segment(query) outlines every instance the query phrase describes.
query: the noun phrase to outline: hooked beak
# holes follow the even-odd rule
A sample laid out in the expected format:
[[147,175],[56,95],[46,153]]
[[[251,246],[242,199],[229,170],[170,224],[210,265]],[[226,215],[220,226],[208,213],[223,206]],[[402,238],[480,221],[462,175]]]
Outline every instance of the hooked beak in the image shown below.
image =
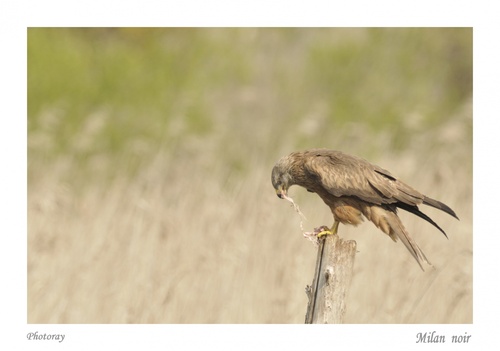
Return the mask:
[[277,190],[276,188],[276,194],[280,199],[284,199],[287,195],[287,191],[281,187],[280,186]]

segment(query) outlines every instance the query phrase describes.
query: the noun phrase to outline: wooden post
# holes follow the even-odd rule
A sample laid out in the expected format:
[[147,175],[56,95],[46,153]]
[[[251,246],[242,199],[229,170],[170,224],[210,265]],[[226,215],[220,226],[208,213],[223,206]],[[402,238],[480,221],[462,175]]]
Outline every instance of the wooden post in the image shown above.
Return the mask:
[[337,235],[326,235],[319,239],[318,255],[316,265],[312,286],[307,286],[306,290],[309,300],[307,308],[305,324],[332,323],[342,323],[346,309],[346,305],[345,301],[351,281],[356,251],[356,242],[351,240],[345,241]]

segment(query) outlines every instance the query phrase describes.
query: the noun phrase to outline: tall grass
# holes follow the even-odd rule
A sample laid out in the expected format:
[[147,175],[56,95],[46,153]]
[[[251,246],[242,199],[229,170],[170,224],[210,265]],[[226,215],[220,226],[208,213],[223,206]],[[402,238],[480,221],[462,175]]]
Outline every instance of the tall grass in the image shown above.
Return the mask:
[[[357,240],[358,250],[346,321],[353,323],[472,323],[472,208],[471,29],[37,29],[28,30],[28,177],[28,323],[302,323],[307,302],[303,287],[311,282],[317,250],[301,236],[298,217],[288,204],[277,199],[270,183],[270,170],[278,157],[297,148],[329,147],[357,154],[385,167],[431,197],[442,200],[456,210],[461,222],[431,209],[426,211],[449,233],[449,241],[427,223],[402,213],[403,220],[437,270],[422,273],[402,244],[395,244],[368,222],[357,228],[340,227],[340,235]],[[290,192],[308,218],[306,228],[331,223],[330,211],[316,196],[294,187]]]

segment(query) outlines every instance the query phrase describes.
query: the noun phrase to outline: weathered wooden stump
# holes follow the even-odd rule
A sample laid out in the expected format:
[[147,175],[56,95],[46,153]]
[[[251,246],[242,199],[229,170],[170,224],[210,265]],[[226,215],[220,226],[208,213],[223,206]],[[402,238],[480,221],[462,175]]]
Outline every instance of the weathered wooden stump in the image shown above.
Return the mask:
[[355,255],[356,253],[356,242],[351,240],[347,241],[342,239],[337,235],[326,235],[319,239],[318,255],[316,265],[312,286],[307,286],[306,290],[309,300],[307,308],[305,324],[329,323],[342,323],[346,309],[346,299],[352,276]]

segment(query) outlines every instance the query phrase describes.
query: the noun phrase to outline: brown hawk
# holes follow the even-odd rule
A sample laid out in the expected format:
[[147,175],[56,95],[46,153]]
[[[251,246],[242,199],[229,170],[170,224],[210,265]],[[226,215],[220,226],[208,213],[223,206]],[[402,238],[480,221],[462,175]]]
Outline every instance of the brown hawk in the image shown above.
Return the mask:
[[358,226],[363,220],[363,216],[372,222],[394,241],[401,240],[423,270],[422,262],[430,263],[422,251],[406,230],[397,214],[398,208],[405,210],[431,223],[446,236],[445,232],[430,218],[419,210],[418,205],[423,204],[431,206],[443,211],[458,219],[454,211],[442,202],[427,197],[395,177],[388,171],[363,159],[337,151],[325,149],[312,149],[299,152],[295,152],[283,157],[277,162],[272,171],[272,183],[279,198],[286,198],[289,187],[293,185],[299,185],[314,193],[318,194],[330,208],[334,218],[334,224],[330,230],[321,232],[318,236],[337,233],[339,223]]

